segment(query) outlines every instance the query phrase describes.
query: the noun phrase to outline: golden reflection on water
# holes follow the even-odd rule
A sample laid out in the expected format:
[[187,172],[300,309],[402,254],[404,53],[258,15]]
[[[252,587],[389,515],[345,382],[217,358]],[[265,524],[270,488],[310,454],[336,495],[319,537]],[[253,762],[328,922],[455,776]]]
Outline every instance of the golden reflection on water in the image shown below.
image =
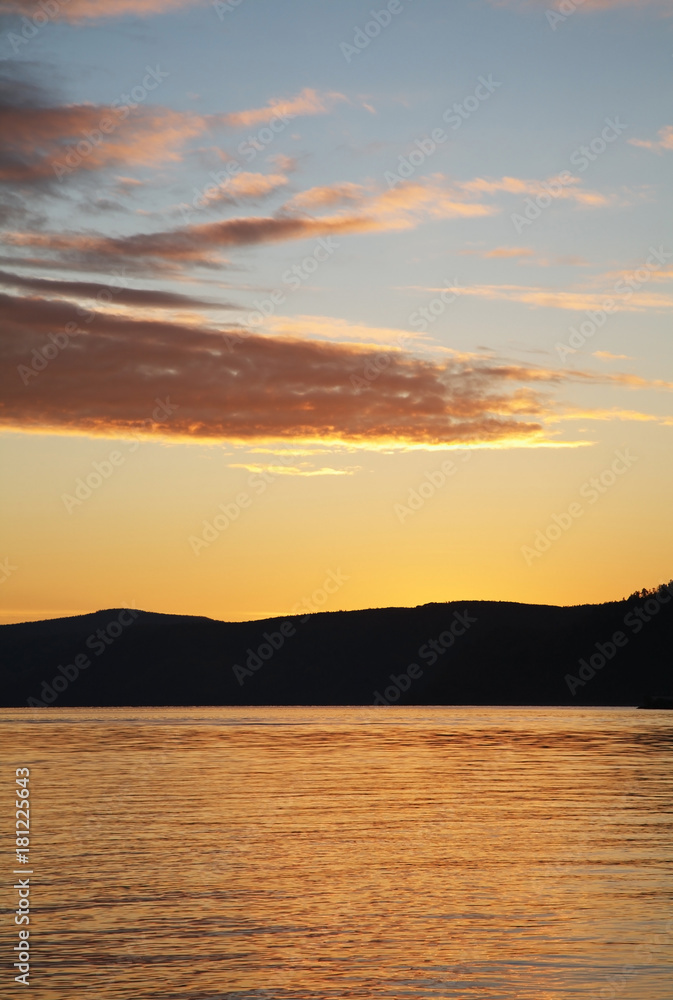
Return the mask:
[[14,767],[31,767],[32,843],[31,987],[33,1000],[188,998],[192,1000],[331,1000],[335,998],[415,1000],[419,998],[669,1000],[673,994],[673,913],[668,865],[673,845],[673,716],[627,709],[383,708],[162,709],[0,710],[3,885],[2,942],[7,996],[19,990],[5,957],[14,945],[12,871]]

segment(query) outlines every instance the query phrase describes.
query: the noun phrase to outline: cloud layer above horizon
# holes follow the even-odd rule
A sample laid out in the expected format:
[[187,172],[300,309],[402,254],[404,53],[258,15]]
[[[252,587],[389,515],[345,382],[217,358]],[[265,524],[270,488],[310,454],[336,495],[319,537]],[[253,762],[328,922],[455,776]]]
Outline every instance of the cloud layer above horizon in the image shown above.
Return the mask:
[[[543,365],[532,365],[481,350],[455,350],[434,337],[430,323],[399,325],[399,342],[377,347],[374,325],[262,309],[266,322],[255,328],[236,296],[248,294],[245,282],[237,283],[253,252],[313,244],[299,269],[285,271],[308,290],[319,265],[352,237],[403,239],[403,235],[460,227],[460,255],[502,267],[557,266],[522,241],[483,243],[484,224],[504,225],[517,216],[527,227],[551,201],[554,213],[608,214],[646,202],[649,191],[624,184],[598,184],[583,171],[461,174],[444,170],[434,151],[451,137],[424,141],[390,161],[401,173],[363,171],[304,179],[303,158],[287,151],[311,119],[335,130],[356,114],[375,120],[378,109],[356,88],[306,85],[212,111],[170,106],[171,71],[149,62],[139,83],[113,101],[68,100],[46,83],[36,64],[6,61],[0,76],[1,287],[0,308],[5,326],[2,426],[54,433],[121,434],[139,429],[178,439],[316,440],[405,445],[554,443],[558,407],[540,388],[581,383],[626,386],[635,382],[556,364],[551,347]],[[462,300],[498,301],[561,311],[599,310],[601,274],[563,287],[500,280],[474,282],[461,289]],[[73,26],[111,18],[177,13],[198,5],[183,0],[121,0],[115,5],[72,0],[53,15]],[[656,313],[671,307],[672,295],[649,289],[621,306],[626,311]],[[170,396],[178,408],[164,427],[147,426],[153,398]],[[669,126],[662,126],[657,139],[627,139],[640,156],[669,148]],[[431,284],[405,286],[410,295],[436,296],[443,312],[446,290]],[[257,285],[264,302],[286,302],[286,297]],[[23,14],[24,3],[3,2],[0,14]],[[585,9],[606,10],[623,4],[586,0]],[[671,281],[671,268],[662,268],[651,282]],[[153,185],[172,194],[159,208]],[[581,257],[556,259],[582,267]],[[482,239],[465,239],[471,225]],[[191,182],[193,197],[179,197]],[[108,284],[85,276],[107,275]]]

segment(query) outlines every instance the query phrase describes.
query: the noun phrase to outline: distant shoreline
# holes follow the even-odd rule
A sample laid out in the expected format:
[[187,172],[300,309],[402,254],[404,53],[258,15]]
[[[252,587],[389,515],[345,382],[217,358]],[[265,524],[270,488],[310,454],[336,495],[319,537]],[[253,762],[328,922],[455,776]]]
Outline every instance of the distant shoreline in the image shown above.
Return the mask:
[[87,706],[294,705],[516,705],[669,708],[671,680],[669,649],[673,646],[673,602],[669,586],[618,602],[564,607],[485,601],[435,603],[416,607],[316,613],[247,622],[224,622],[116,608],[82,616],[0,626],[0,702],[7,707]]

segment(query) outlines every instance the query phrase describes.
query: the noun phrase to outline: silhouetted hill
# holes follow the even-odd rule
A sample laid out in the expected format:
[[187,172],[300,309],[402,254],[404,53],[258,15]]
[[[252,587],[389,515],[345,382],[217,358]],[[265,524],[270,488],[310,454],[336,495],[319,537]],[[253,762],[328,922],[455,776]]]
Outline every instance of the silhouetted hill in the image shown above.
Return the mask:
[[320,614],[242,623],[114,609],[76,617],[0,627],[0,699],[4,707],[48,702],[61,706],[329,704],[370,704],[377,700],[404,704],[637,705],[652,697],[672,694],[673,587],[652,594],[601,605],[562,607],[479,601]]

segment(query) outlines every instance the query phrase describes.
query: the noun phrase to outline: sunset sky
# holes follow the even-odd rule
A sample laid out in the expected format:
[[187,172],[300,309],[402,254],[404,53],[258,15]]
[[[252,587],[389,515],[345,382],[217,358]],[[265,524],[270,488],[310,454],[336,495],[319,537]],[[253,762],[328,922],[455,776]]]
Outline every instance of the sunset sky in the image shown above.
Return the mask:
[[673,577],[672,351],[673,249],[670,176],[673,163],[673,8],[668,0],[392,0],[375,4],[344,0],[0,0],[0,240],[2,519],[0,621],[15,622],[121,607],[240,620],[311,611],[486,599],[570,605],[616,599]]

